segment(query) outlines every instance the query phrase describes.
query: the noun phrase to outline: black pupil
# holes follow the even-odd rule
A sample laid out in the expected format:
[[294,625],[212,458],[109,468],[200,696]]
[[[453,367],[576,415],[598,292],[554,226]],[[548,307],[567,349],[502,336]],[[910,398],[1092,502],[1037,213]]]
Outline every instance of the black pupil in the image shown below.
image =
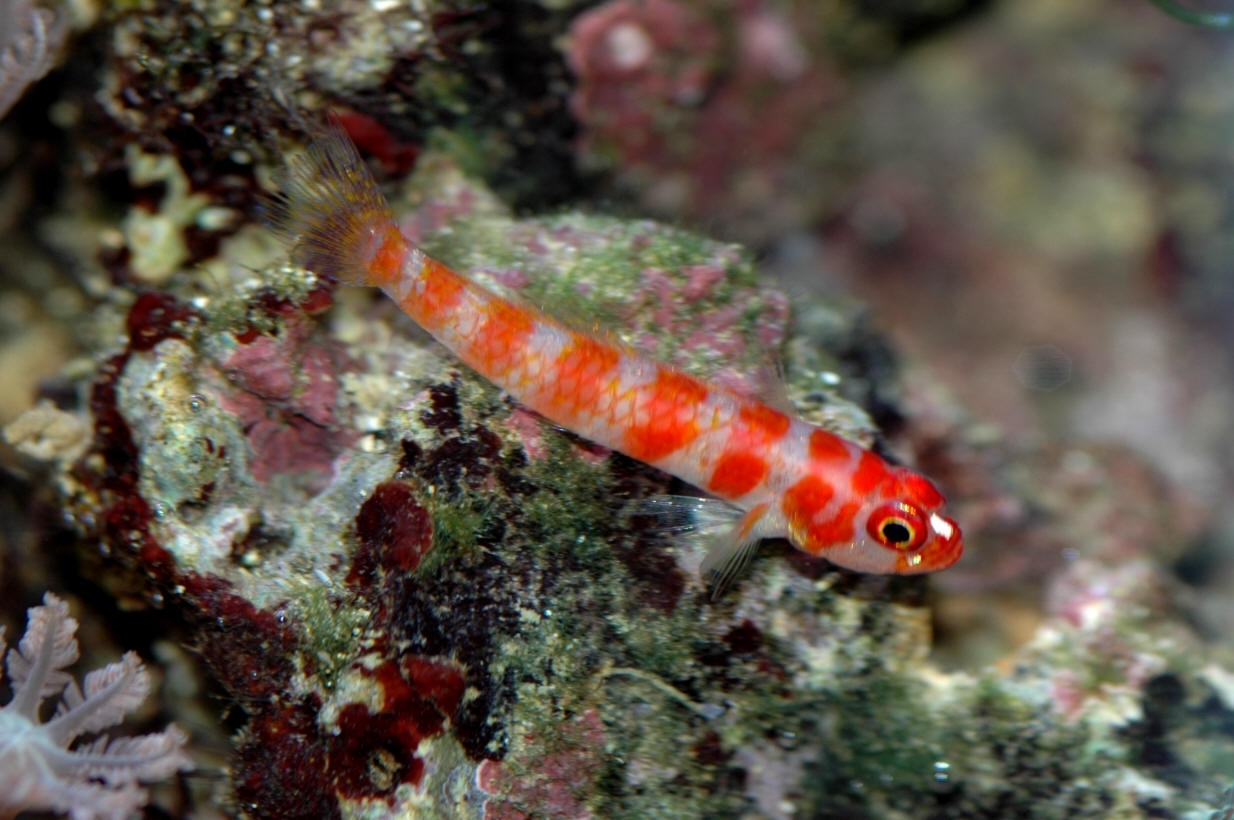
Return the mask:
[[893,543],[903,543],[909,541],[911,537],[911,533],[908,527],[902,523],[892,521],[884,523],[881,529],[882,534],[887,541]]

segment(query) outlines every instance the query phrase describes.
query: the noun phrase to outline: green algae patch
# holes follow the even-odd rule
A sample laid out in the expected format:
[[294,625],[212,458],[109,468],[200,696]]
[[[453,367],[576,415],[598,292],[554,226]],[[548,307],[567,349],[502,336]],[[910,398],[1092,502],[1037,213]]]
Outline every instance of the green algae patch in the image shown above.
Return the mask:
[[417,572],[430,578],[440,571],[446,561],[473,559],[480,548],[478,535],[483,532],[489,517],[487,500],[474,494],[467,493],[455,499],[438,501],[429,496],[426,506],[431,515],[433,532],[431,546],[417,568]]
[[340,673],[354,660],[355,646],[371,621],[371,612],[353,600],[351,595],[338,595],[319,585],[307,588],[294,602],[295,610],[300,620],[304,654],[314,665],[313,676],[326,691],[332,690]]

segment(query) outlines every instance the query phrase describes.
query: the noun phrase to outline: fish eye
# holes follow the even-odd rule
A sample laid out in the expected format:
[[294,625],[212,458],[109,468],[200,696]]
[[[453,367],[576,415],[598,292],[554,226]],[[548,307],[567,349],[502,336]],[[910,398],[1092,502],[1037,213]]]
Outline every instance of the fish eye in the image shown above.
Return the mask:
[[901,520],[893,519],[888,519],[883,522],[880,528],[880,533],[887,542],[900,544],[909,542],[913,536],[913,530],[909,524]]
[[879,507],[870,516],[867,522],[867,530],[871,537],[884,546],[893,549],[905,551],[916,549],[924,543],[928,530],[925,519],[917,509],[908,503],[894,502]]

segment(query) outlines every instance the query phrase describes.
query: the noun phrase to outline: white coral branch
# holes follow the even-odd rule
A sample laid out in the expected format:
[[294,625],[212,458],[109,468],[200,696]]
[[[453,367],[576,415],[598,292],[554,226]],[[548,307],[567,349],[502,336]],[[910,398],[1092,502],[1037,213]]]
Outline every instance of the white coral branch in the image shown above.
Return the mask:
[[[27,632],[16,647],[7,651],[6,663],[14,693],[12,701],[0,709],[0,816],[23,810],[50,810],[68,813],[74,820],[129,817],[144,805],[148,797],[137,781],[160,779],[192,767],[183,747],[187,737],[173,725],[161,733],[113,740],[103,735],[69,748],[79,736],[112,727],[138,708],[151,688],[148,675],[135,653],[126,653],[122,660],[87,674],[82,688],[63,670],[77,660],[76,620],[69,616],[67,604],[48,592],[42,606],[29,609]],[[44,699],[63,693],[54,717],[43,724],[38,714]],[[3,634],[0,630],[0,651],[4,650]]]
[[[20,641],[17,649],[7,654],[6,663],[9,677],[15,692],[14,700],[6,707],[31,720],[35,720],[38,707],[44,698],[57,694],[71,681],[70,676],[63,670],[77,661],[79,656],[75,635],[78,625],[77,621],[69,616],[67,604],[49,593],[44,599],[44,606],[29,609],[27,631]],[[32,679],[37,685],[28,685]]]

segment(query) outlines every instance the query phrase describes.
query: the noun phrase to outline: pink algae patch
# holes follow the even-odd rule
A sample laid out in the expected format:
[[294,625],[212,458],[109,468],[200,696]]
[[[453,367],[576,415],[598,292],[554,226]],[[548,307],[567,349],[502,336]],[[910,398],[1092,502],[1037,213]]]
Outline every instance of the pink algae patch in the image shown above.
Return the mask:
[[294,416],[283,420],[264,419],[253,424],[246,432],[253,460],[250,466],[253,478],[265,484],[277,475],[312,472],[332,474],[332,465],[342,449],[337,437],[329,431]]
[[561,726],[559,734],[550,739],[528,735],[517,767],[491,760],[482,761],[476,772],[476,787],[491,796],[484,806],[484,820],[526,820],[531,817],[558,820],[585,820],[594,816],[585,801],[605,760],[603,723],[596,710],[589,709]]
[[642,283],[647,292],[646,301],[651,304],[660,305],[651,313],[651,319],[655,326],[666,328],[674,326],[677,317],[676,302],[679,295],[676,286],[670,278],[667,272],[658,268],[648,268],[641,271]]
[[543,423],[540,416],[520,406],[514,409],[505,424],[518,435],[528,458],[532,463],[547,460],[549,452],[543,436]]
[[579,128],[578,148],[584,156],[599,160],[633,183],[648,207],[671,213],[744,215],[742,230],[778,224],[801,209],[802,196],[775,196],[800,187],[795,178],[812,165],[806,145],[819,117],[842,98],[843,83],[825,55],[811,54],[801,39],[815,36],[805,4],[795,12],[786,5],[751,1],[722,4],[691,3],[686,0],[609,0],[575,17],[566,44],[566,57],[576,82],[569,102]]
[[611,454],[611,450],[601,445],[590,442],[584,442],[573,447],[573,454],[585,463],[593,465],[598,465],[604,462]]
[[258,397],[275,400],[290,399],[295,383],[290,361],[283,350],[280,341],[270,337],[261,336],[246,345],[242,345],[223,363],[223,370],[236,385]]
[[687,278],[687,282],[683,291],[683,295],[688,302],[694,302],[701,298],[712,294],[715,286],[725,278],[726,272],[723,268],[715,265],[692,265],[683,267],[681,271]]
[[573,113],[582,124],[604,115],[610,127],[603,134],[621,144],[623,154],[641,155],[647,151],[654,128],[655,108],[647,104],[648,97],[657,100],[702,100],[711,72],[711,61],[721,41],[716,31],[688,6],[667,0],[651,0],[641,3],[619,0],[600,6],[578,17],[572,27],[567,59],[579,83],[570,103]]
[[337,421],[335,411],[338,395],[338,384],[334,376],[335,367],[327,351],[320,347],[313,346],[304,350],[301,362],[301,371],[306,377],[296,404],[297,411],[312,422],[323,426],[333,424]]
[[256,336],[239,345],[220,365],[229,389],[220,389],[219,406],[240,418],[249,445],[251,473],[262,484],[281,474],[319,473],[327,477],[333,474],[333,463],[355,437],[339,427],[336,409],[338,394],[336,353],[307,337],[312,324],[293,316],[277,336]]
[[399,220],[398,227],[403,236],[413,243],[421,243],[426,239],[438,234],[454,220],[470,215],[478,205],[475,193],[469,186],[453,186],[436,197],[430,199],[412,213]]
[[494,280],[503,287],[514,290],[518,290],[525,287],[530,283],[530,279],[526,272],[517,268],[504,268],[491,273]]
[[778,348],[785,340],[791,313],[788,297],[779,291],[771,291],[763,293],[768,305],[768,310],[758,329],[759,343],[765,347],[770,348]]

